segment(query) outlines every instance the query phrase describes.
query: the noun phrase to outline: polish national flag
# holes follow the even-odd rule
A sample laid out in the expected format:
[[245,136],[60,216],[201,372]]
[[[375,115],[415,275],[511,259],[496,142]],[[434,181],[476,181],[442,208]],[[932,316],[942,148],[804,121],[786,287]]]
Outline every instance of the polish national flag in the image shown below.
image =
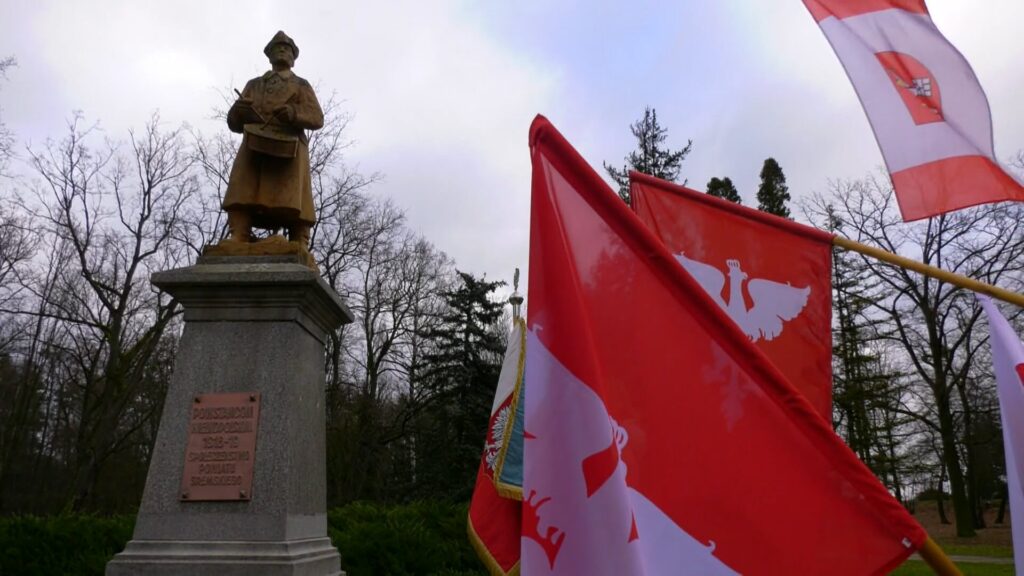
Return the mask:
[[924,0],[803,0],[839,57],[864,107],[890,173],[904,221],[912,221],[979,204],[1009,200],[1024,201],[1024,187],[1000,166],[994,154],[991,114],[986,96],[966,59],[943,36],[931,20]]
[[800,574],[858,575],[887,573],[925,542],[925,532],[822,420],[806,400],[698,284],[545,118],[537,117],[529,133],[533,167],[526,381],[521,573],[533,576]]
[[989,319],[990,343],[1000,405],[1006,467],[1016,574],[1024,574],[1024,486],[1021,481],[1024,477],[1024,345],[992,300],[982,295],[977,295]]

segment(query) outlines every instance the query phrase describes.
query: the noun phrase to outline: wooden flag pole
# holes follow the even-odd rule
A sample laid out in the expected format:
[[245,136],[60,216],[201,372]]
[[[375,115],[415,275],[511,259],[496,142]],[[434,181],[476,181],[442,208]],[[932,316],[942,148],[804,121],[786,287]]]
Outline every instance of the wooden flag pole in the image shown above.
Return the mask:
[[833,236],[833,245],[865,255],[898,266],[918,272],[922,274],[948,283],[993,297],[1018,306],[1024,308],[1024,295],[1007,290],[932,266],[874,247],[839,236]]
[[960,571],[932,538],[928,537],[923,546],[918,551],[919,554],[929,567],[939,576],[963,576]]

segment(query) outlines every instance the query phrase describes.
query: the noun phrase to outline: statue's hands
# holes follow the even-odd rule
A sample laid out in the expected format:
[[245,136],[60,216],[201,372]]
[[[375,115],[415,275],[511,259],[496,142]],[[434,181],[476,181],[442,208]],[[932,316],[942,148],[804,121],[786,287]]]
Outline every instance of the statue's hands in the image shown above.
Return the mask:
[[264,120],[258,112],[253,107],[253,100],[249,98],[240,98],[233,104],[233,108],[239,115],[243,123],[257,122],[261,122]]
[[296,115],[295,107],[290,104],[285,104],[275,108],[273,111],[273,116],[278,119],[282,120],[285,124],[290,124],[294,123]]

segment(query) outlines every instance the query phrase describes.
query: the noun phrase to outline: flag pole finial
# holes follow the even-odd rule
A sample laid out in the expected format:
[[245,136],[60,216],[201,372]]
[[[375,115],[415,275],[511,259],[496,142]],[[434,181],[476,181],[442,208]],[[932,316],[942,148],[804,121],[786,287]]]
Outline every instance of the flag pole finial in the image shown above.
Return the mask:
[[513,292],[507,301],[512,305],[513,313],[513,318],[517,320],[521,318],[521,307],[524,299],[518,292],[520,272],[518,266],[515,270],[513,281]]

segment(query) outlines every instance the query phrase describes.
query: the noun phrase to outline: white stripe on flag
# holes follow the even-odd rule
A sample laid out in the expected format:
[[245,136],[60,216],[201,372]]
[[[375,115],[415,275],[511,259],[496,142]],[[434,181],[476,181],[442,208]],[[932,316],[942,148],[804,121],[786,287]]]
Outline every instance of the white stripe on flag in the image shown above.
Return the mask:
[[[973,155],[987,156],[995,161],[989,105],[978,81],[966,60],[942,35],[928,16],[897,10],[886,10],[842,19],[828,18],[820,22],[821,28],[842,62],[864,106],[890,172],[894,172],[946,158]],[[944,122],[915,125],[897,89],[874,54],[896,51],[912,56],[929,69],[939,84]]]
[[1011,518],[1012,539],[1014,548],[1016,574],[1024,574],[1024,487],[1020,484],[1024,474],[1024,399],[1024,382],[1017,366],[1024,366],[1024,345],[997,307],[987,296],[977,295],[988,316],[990,332],[990,342],[1000,404]]

